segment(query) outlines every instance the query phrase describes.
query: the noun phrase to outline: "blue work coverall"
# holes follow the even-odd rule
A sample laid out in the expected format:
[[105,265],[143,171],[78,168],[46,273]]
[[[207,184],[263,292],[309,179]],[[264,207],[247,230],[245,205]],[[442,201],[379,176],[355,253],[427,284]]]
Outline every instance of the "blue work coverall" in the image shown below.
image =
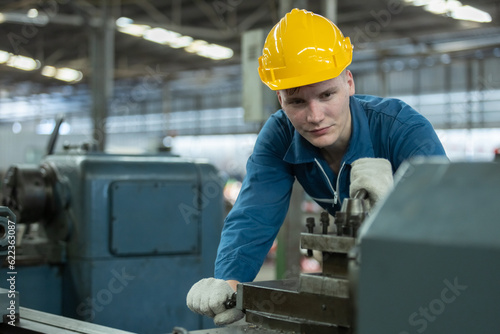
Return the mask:
[[432,126],[427,119],[401,100],[364,95],[355,95],[350,97],[350,105],[352,124],[352,131],[349,146],[342,160],[338,176],[334,173],[318,148],[312,145],[297,132],[282,110],[278,110],[268,119],[258,136],[252,154],[247,163],[247,173],[240,193],[235,204],[225,220],[217,255],[214,277],[226,280],[230,279],[245,282],[252,281],[256,276],[283,222],[287,212],[293,184],[296,178],[308,195],[332,215],[340,209],[341,201],[349,196],[350,174],[351,165],[356,159],[369,157],[384,158],[390,161],[394,173],[403,161],[413,156],[445,156],[445,151]]

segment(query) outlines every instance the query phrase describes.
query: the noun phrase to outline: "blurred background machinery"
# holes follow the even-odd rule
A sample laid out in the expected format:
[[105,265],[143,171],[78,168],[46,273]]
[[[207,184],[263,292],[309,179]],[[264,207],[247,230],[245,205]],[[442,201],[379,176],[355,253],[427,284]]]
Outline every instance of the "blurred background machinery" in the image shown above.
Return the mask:
[[[155,155],[111,155],[93,152],[68,152],[60,154],[47,155],[39,165],[14,165],[6,172],[2,190],[3,196],[2,203],[17,214],[18,232],[16,252],[17,288],[21,295],[21,306],[129,331],[143,333],[158,333],[167,331],[177,324],[202,328],[204,319],[188,310],[185,305],[185,297],[191,285],[201,277],[211,276],[223,220],[222,181],[216,169],[206,162],[190,160],[167,154]],[[6,277],[8,267],[1,270],[1,276]]]

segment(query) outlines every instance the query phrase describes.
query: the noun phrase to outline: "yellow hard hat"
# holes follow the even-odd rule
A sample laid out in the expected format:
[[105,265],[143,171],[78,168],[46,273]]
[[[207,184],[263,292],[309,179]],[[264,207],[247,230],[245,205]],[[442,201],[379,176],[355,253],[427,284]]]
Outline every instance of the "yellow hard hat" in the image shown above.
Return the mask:
[[282,90],[306,85],[330,79],[336,77],[351,63],[353,47],[348,36],[344,38],[338,27],[325,17],[305,10],[293,9],[272,28],[267,37],[263,49],[263,53],[259,60],[259,74],[262,81],[273,90]]

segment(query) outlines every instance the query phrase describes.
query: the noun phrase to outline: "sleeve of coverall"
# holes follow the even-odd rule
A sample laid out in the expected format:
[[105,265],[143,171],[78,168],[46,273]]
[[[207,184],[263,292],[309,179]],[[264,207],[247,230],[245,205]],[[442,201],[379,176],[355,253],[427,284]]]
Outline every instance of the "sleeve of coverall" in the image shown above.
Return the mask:
[[219,246],[215,268],[215,277],[227,280],[231,279],[243,282],[252,281],[257,274],[276,236],[287,213],[294,177],[287,163],[283,162],[283,157],[289,146],[292,133],[286,125],[286,120],[273,115],[266,123],[259,134],[252,154],[247,163],[247,173],[242,185],[242,188],[234,206],[226,218]]

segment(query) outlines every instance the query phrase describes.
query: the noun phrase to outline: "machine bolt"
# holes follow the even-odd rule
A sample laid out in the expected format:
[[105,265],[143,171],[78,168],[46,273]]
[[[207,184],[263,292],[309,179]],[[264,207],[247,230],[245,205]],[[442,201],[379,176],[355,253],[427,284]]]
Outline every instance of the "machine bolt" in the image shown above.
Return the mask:
[[[314,233],[315,222],[315,218],[313,217],[309,217],[307,218],[306,219],[306,226],[309,234],[310,233]],[[312,257],[313,256],[313,252],[312,249],[307,249],[307,255],[308,257]]]
[[306,226],[309,234],[310,233],[314,233],[315,222],[315,218],[313,217],[308,217],[306,220]]
[[328,212],[324,211],[321,213],[321,217],[320,219],[322,227],[322,233],[324,234],[328,234],[329,218]]

